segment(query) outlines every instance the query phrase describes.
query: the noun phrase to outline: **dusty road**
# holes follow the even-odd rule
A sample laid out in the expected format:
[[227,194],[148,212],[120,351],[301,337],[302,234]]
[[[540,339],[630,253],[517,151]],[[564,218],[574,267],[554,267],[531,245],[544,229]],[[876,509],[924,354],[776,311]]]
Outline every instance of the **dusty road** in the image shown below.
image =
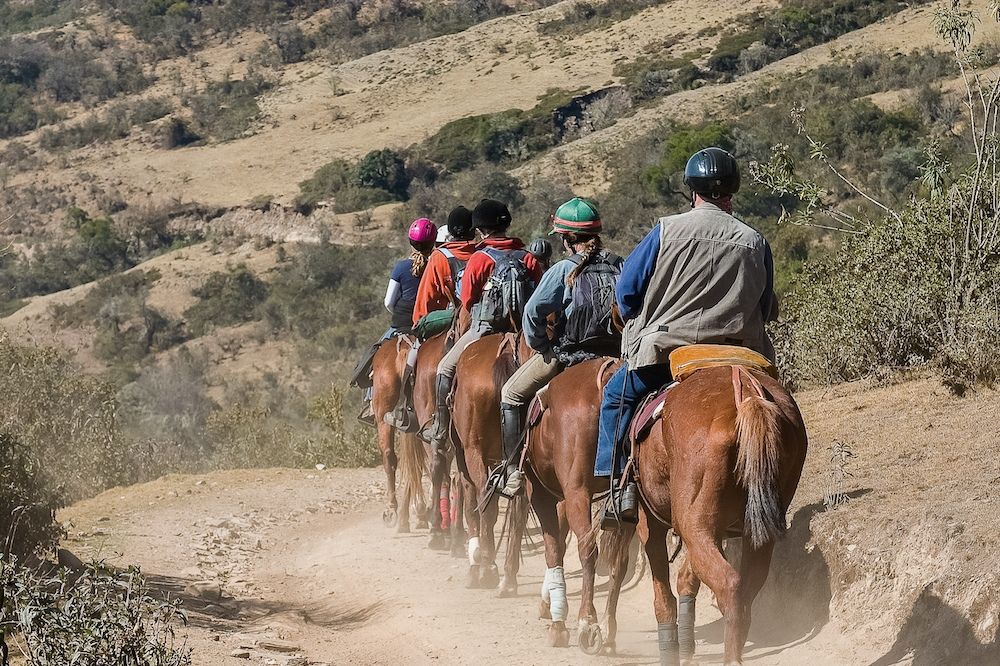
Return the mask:
[[[208,665],[249,663],[231,654],[246,651],[252,664],[456,664],[507,663],[530,664],[656,664],[658,660],[648,574],[631,584],[621,599],[618,651],[614,657],[587,657],[575,647],[556,649],[545,647],[545,622],[537,618],[537,596],[544,567],[539,549],[526,548],[519,598],[498,600],[493,592],[463,589],[466,561],[426,549],[426,532],[399,535],[383,526],[380,517],[381,477],[375,470],[335,470],[320,472],[272,470],[217,473],[201,477],[170,477],[148,484],[109,492],[65,510],[60,517],[70,523],[69,548],[83,557],[101,557],[117,563],[138,563],[158,586],[177,592],[192,611],[188,643],[195,651],[195,664]],[[785,635],[777,645],[756,631],[749,646],[748,661],[769,664],[869,664],[881,655],[822,626],[800,635]],[[722,625],[709,593],[699,599],[698,649],[704,663],[719,663]],[[222,599],[200,598],[188,587],[192,581],[215,581],[221,585]],[[579,587],[579,567],[568,561],[571,619],[574,626]],[[286,654],[260,647],[270,639],[293,651]],[[603,607],[603,592],[596,602]]]

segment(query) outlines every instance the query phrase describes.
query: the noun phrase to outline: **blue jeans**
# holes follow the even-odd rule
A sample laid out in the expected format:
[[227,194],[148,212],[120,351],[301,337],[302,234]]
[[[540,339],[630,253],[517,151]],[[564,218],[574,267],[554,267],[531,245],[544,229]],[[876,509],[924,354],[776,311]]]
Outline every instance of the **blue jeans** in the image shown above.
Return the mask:
[[[630,371],[626,363],[614,374],[605,387],[600,412],[598,447],[595,465],[595,477],[611,477],[614,458],[616,476],[622,473],[627,460],[626,439],[628,429],[637,408],[645,397],[664,386],[670,379],[670,371],[669,364],[662,364],[646,366]],[[623,448],[616,457],[615,452],[620,443]]]

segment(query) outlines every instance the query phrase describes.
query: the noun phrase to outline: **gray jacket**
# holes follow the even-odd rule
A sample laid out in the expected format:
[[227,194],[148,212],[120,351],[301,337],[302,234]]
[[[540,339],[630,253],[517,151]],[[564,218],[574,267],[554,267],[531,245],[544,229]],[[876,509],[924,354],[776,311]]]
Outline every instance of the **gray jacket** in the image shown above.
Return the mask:
[[623,336],[622,353],[632,369],[667,362],[670,352],[680,346],[699,343],[731,344],[748,347],[774,360],[774,350],[765,330],[764,323],[777,318],[777,303],[773,290],[773,261],[768,243],[759,233],[713,204],[706,203],[688,212],[663,218],[626,260],[616,294],[620,310],[627,323]]

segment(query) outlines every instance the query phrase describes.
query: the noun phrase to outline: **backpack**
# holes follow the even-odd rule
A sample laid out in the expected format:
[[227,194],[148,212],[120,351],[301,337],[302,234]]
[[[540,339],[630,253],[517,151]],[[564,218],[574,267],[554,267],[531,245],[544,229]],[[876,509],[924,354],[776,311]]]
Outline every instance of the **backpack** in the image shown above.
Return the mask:
[[455,290],[453,303],[460,302],[461,294],[461,285],[467,263],[458,259],[451,251],[442,247],[437,250],[448,260]]
[[[621,273],[621,266],[617,256],[602,250],[577,275],[571,291],[571,308],[565,324],[560,346],[564,348],[606,344],[620,338],[620,334],[615,330],[612,319],[612,311],[615,301],[615,289]],[[575,255],[569,259],[578,265],[583,261],[582,255]]]
[[476,321],[487,323],[495,331],[519,330],[524,308],[535,286],[529,275],[524,259],[528,253],[524,250],[515,250],[503,251],[485,247],[481,252],[485,252],[494,262],[494,268],[484,288],[482,299],[473,309],[473,317]]

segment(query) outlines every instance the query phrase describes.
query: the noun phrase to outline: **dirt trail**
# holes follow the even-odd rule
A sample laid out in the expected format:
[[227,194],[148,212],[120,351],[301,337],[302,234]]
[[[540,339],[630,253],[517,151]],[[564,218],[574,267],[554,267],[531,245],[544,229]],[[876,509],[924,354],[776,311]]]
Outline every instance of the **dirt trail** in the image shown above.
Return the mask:
[[[536,618],[537,595],[544,566],[538,547],[525,553],[519,598],[499,600],[492,592],[464,589],[466,560],[427,550],[425,531],[399,536],[380,521],[381,477],[377,471],[336,470],[327,472],[268,471],[218,473],[202,477],[172,477],[126,490],[115,490],[65,511],[62,518],[72,523],[69,547],[78,554],[140,564],[159,586],[178,592],[193,611],[189,643],[195,650],[195,663],[205,665],[246,663],[230,653],[268,638],[293,644],[309,663],[424,663],[471,664],[484,662],[658,664],[648,573],[623,594],[619,615],[621,626],[618,653],[614,658],[589,658],[575,647],[554,650],[545,646],[545,622]],[[829,629],[776,644],[756,636],[748,658],[772,664],[838,664],[869,663],[879,656]],[[701,595],[698,650],[710,664],[721,657],[721,624],[708,594]],[[221,581],[224,599],[214,604],[184,594],[185,585],[197,580]],[[278,652],[251,649],[252,663],[301,664]],[[578,602],[579,566],[568,562],[571,620]]]
[[[400,536],[381,523],[383,478],[379,470],[249,470],[166,478],[130,488],[112,490],[62,511],[59,518],[70,526],[67,547],[82,557],[139,564],[158,586],[179,593],[193,617],[189,640],[200,666],[246,663],[229,654],[263,640],[285,640],[298,650],[290,656],[261,649],[249,649],[251,663],[285,666],[306,663],[403,663],[656,664],[658,660],[648,573],[624,592],[619,610],[619,655],[592,659],[573,647],[556,651],[545,646],[545,623],[535,616],[544,563],[538,548],[525,551],[518,598],[500,600],[490,591],[464,589],[467,561],[426,549],[426,530]],[[919,379],[874,389],[857,383],[799,395],[811,441],[803,479],[792,507],[789,534],[779,543],[768,583],[756,606],[747,663],[778,664],[999,664],[1000,521],[994,509],[1000,496],[999,390],[984,390],[965,398],[953,397],[933,380]],[[708,590],[702,589],[696,638],[705,664],[720,662],[722,627]],[[580,565],[571,557],[567,559],[571,626],[575,625]],[[223,599],[209,599],[185,589],[196,580],[221,584]],[[832,493],[843,493],[846,503],[830,511],[822,501]],[[830,464],[834,446],[851,451],[844,464]]]

